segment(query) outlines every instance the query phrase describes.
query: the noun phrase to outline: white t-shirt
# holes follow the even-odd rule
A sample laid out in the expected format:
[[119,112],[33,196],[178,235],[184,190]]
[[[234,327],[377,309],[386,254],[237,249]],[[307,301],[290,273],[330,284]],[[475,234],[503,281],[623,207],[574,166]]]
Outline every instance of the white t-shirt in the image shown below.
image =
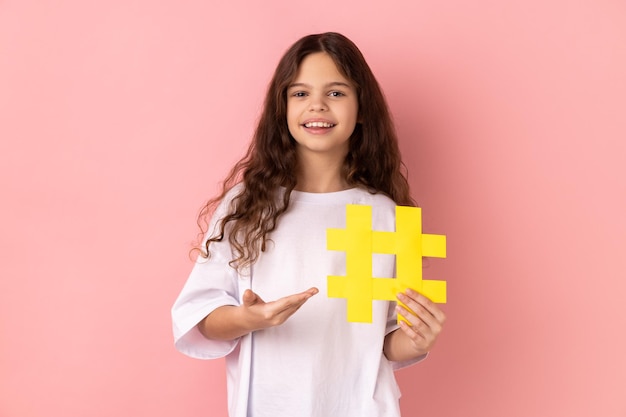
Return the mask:
[[[345,252],[326,250],[326,229],[346,227],[346,204],[372,205],[373,230],[394,231],[395,203],[385,196],[356,188],[332,193],[316,193],[292,192],[289,210],[279,219],[278,227],[271,235],[267,247],[249,271],[239,274],[228,265],[232,252],[227,238],[211,245],[211,258],[196,262],[189,278],[172,309],[175,344],[180,351],[192,357],[204,359],[226,357],[230,417],[295,417],[368,417],[399,416],[399,390],[392,370],[408,365],[389,362],[383,354],[384,336],[397,328],[393,302],[373,300],[373,323],[348,323],[346,316],[346,299],[327,297],[327,275],[346,275]],[[216,308],[225,305],[239,305],[244,290],[250,288],[267,302],[305,290],[316,286],[321,292],[312,297],[282,325],[254,332],[233,341],[217,341],[204,338],[195,325]],[[395,273],[394,256],[373,254],[373,276],[378,277],[393,277]],[[235,187],[215,212],[209,231],[222,216],[239,188]]]

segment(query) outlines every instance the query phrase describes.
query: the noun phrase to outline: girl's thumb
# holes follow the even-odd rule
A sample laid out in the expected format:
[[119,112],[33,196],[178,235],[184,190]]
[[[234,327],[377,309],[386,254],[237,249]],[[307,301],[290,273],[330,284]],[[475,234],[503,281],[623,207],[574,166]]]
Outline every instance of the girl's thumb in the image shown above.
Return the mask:
[[242,300],[245,306],[246,305],[252,305],[256,302],[258,297],[254,292],[249,289],[246,289],[243,295]]

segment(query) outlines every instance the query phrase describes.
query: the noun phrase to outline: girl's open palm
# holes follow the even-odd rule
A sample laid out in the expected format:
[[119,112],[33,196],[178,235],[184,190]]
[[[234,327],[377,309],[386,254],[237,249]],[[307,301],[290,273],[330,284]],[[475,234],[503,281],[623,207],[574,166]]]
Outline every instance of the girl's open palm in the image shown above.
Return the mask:
[[277,326],[283,323],[292,315],[311,297],[319,292],[318,289],[313,287],[303,292],[287,296],[271,302],[265,302],[259,295],[248,289],[243,294],[241,307],[243,307],[248,320],[254,329],[260,329]]

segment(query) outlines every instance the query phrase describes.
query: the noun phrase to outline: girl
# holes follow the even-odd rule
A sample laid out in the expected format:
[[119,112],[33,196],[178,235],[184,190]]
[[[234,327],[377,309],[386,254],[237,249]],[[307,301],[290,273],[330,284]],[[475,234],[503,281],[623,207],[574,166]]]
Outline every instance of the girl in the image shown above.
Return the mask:
[[[401,174],[401,162],[396,136],[381,89],[357,47],[348,38],[334,32],[307,36],[296,42],[281,59],[270,84],[258,126],[246,156],[236,164],[225,181],[222,194],[207,204],[200,214],[201,222],[211,217],[201,255],[172,310],[176,348],[189,356],[205,359],[226,357],[230,416],[349,417],[399,416],[399,392],[392,370],[423,359],[436,340],[445,319],[444,313],[425,297],[411,290],[397,296],[411,311],[386,301],[373,301],[373,323],[346,322],[346,299],[326,297],[327,275],[345,275],[345,253],[326,250],[326,228],[344,228],[346,204],[372,205],[374,230],[394,230],[395,205],[413,205],[406,178]],[[394,277],[394,257],[373,254],[373,273],[379,277]],[[396,324],[396,313],[404,315],[412,324]]]

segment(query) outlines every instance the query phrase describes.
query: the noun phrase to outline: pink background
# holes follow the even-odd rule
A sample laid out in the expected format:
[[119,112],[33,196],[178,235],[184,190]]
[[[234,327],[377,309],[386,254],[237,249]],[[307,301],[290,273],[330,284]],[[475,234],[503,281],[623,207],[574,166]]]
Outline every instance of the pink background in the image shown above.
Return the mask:
[[224,362],[201,362],[179,355],[172,346],[169,310],[191,267],[187,252],[196,235],[195,214],[248,144],[269,78],[282,52],[301,35],[328,30],[342,31],[359,45],[383,87],[396,120],[414,194],[424,211],[425,232],[448,235],[448,260],[431,260],[426,276],[449,281],[448,326],[427,362],[399,372],[405,416],[625,416],[626,238],[626,3],[622,1],[396,1],[239,2],[116,0],[107,2],[0,0],[0,417],[122,416],[226,416]]

